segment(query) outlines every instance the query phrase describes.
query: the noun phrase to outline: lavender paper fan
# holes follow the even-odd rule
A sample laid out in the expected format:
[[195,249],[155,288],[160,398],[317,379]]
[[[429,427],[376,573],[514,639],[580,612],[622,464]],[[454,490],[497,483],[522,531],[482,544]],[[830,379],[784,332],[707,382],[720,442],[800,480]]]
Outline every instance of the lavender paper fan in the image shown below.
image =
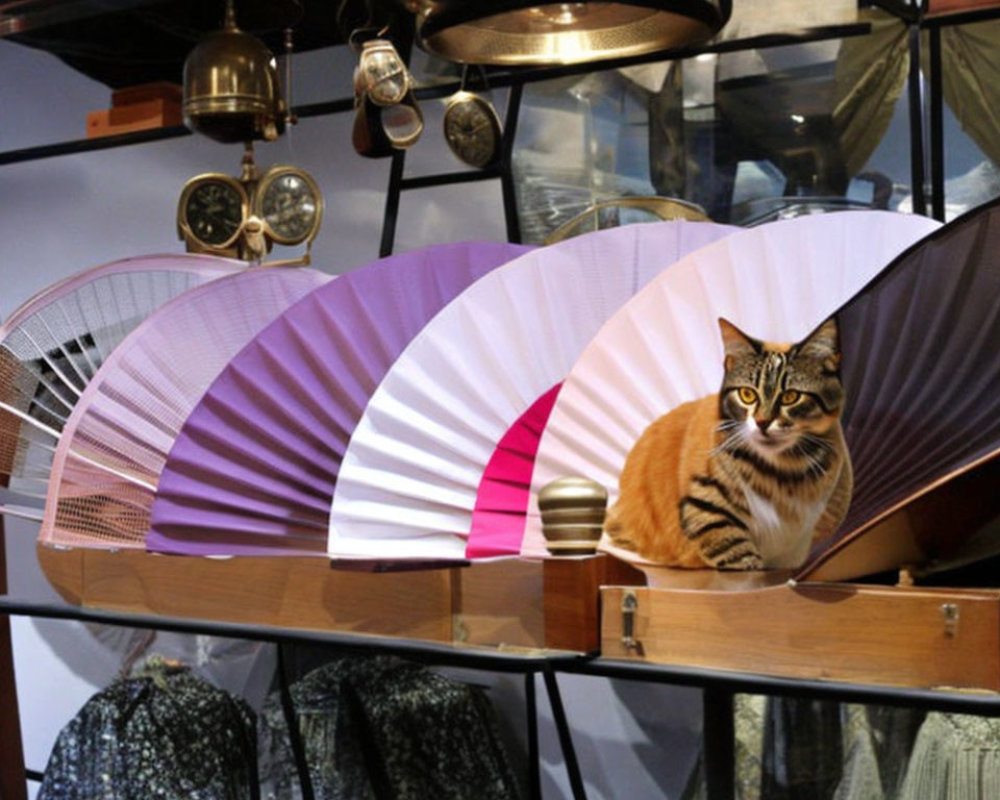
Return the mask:
[[330,503],[343,452],[372,392],[409,341],[458,293],[494,268],[529,251],[530,247],[483,241],[436,245],[380,259],[311,293],[273,322],[230,362],[186,421],[161,476],[147,546],[156,551],[195,554],[325,554]]
[[188,414],[223,367],[256,333],[302,296],[331,280],[331,276],[314,270],[260,267],[229,276],[185,292],[156,311],[123,340],[86,386],[68,421],[57,446],[39,540],[46,544],[97,547],[144,547],[154,493],[166,458]]
[[[995,485],[972,486],[940,516],[913,520],[907,525],[884,524],[934,491],[945,490],[968,470],[986,464],[1000,454],[1000,256],[1000,200],[954,220],[898,258],[879,278],[844,305],[838,314],[843,354],[843,374],[848,397],[843,422],[856,477],[853,498],[836,546],[820,542],[815,563],[805,569],[802,576],[819,575],[832,581],[858,576],[858,568],[879,571],[900,566],[900,546],[914,559],[951,559],[977,530],[967,524],[974,518],[984,521],[1000,512]],[[995,555],[1000,548],[995,537],[984,547]]]
[[661,275],[608,320],[573,365],[555,403],[539,445],[532,478],[532,500],[521,553],[544,557],[546,550],[537,507],[537,492],[547,483],[564,475],[583,475],[605,486],[613,503],[618,487],[618,477],[630,446],[653,420],[682,403],[717,391],[722,377],[722,350],[717,321],[721,315],[753,335],[773,341],[799,340],[854,295],[903,251],[938,227],[936,222],[917,216],[876,211],[848,211],[777,221],[738,233],[692,254]]
[[[561,380],[599,325],[648,281],[686,253],[731,234],[736,229],[707,222],[671,221],[630,225],[581,235],[528,253],[477,281],[450,304],[410,343],[371,398],[345,453],[331,507],[329,552],[333,558],[385,561],[412,559],[464,559],[479,487],[484,473],[505,433],[538,398]],[[520,540],[521,517],[514,515],[514,542],[506,554],[516,554]]]
[[[0,328],[0,472],[10,477],[10,488],[22,504],[21,515],[39,518],[48,484],[54,448],[62,430],[83,390],[109,355],[126,335],[161,305],[195,286],[244,269],[245,263],[203,255],[155,255],[125,259],[92,267],[48,287],[17,308]],[[10,505],[0,511],[15,513]]]

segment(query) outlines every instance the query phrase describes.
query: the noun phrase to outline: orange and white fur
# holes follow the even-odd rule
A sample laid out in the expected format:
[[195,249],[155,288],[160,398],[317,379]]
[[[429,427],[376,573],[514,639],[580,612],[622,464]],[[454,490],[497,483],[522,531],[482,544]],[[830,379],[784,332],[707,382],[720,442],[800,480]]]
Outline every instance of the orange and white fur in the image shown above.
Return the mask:
[[719,320],[725,353],[725,373],[720,392],[682,405],[651,423],[628,454],[620,479],[619,497],[606,516],[605,534],[612,545],[632,551],[650,563],[689,568],[745,569],[792,568],[802,565],[813,541],[833,533],[845,517],[852,491],[852,469],[840,422],[844,393],[839,371],[840,357],[836,320],[831,317],[798,344],[776,344],[753,339],[725,320]]

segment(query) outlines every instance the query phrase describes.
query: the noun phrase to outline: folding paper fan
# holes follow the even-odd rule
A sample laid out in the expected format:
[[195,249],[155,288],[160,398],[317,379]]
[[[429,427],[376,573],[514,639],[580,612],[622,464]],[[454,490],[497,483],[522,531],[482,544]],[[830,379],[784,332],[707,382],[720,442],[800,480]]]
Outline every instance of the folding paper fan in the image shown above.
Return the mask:
[[[120,260],[90,268],[49,287],[18,307],[0,328],[0,472],[10,478],[13,497],[29,508],[20,508],[23,515],[39,518],[48,482],[55,443],[79,397],[105,359],[131,330],[165,302],[200,284],[246,268],[244,263],[203,255],[154,255]],[[17,509],[7,505],[0,511],[16,513]]]
[[484,469],[477,491],[465,553],[470,558],[484,558],[507,555],[519,552],[523,525],[523,518],[528,506],[530,481],[537,449],[544,428],[561,386],[561,382],[543,394],[525,410],[502,436]]
[[160,479],[147,547],[164,552],[210,554],[325,554],[331,499],[343,452],[368,399],[400,352],[436,313],[467,286],[496,267],[531,250],[526,246],[489,242],[468,242],[432,246],[378,260],[311,293],[276,319],[228,364],[187,420]]
[[[996,255],[1000,250],[1000,200],[950,222],[904,255],[838,312],[847,400],[843,424],[855,471],[853,500],[836,546],[822,543],[816,564],[807,567],[804,574],[821,572],[823,579],[837,580],[898,567],[901,551],[917,563],[956,558],[966,540],[1000,511],[996,487],[1000,450],[1000,272]],[[996,533],[982,544],[984,552],[997,555]]]
[[[479,488],[488,465],[493,464],[488,486],[507,480],[514,495],[526,475],[508,466],[532,458],[531,419],[518,420],[561,380],[600,324],[650,279],[683,255],[731,233],[735,229],[706,222],[671,221],[639,224],[585,234],[528,253],[476,282],[437,316],[407,347],[371,398],[345,453],[332,503],[329,548],[333,558],[387,561],[402,559],[464,559]],[[482,552],[516,554],[520,538],[519,517],[512,546],[497,539],[497,516],[509,511],[512,495],[486,490],[479,514],[493,513]],[[513,460],[492,457],[501,439]],[[514,426],[521,434],[505,435]]]
[[165,459],[188,414],[223,367],[263,327],[302,296],[331,280],[331,276],[314,270],[262,267],[237,273],[186,292],[158,309],[121,342],[87,385],[68,420],[55,451],[40,540],[48,544],[100,547],[143,547],[155,490]]
[[722,378],[722,350],[717,320],[723,316],[754,336],[773,341],[797,341],[841,306],[903,251],[938,227],[936,222],[922,217],[878,211],[848,211],[776,221],[738,233],[687,257],[661,275],[615,314],[592,340],[570,371],[548,420],[538,451],[532,479],[532,506],[527,519],[522,555],[543,556],[546,552],[535,498],[541,486],[564,475],[583,475],[607,487],[611,503],[617,494],[617,480],[629,448],[652,421],[683,402],[716,392]]

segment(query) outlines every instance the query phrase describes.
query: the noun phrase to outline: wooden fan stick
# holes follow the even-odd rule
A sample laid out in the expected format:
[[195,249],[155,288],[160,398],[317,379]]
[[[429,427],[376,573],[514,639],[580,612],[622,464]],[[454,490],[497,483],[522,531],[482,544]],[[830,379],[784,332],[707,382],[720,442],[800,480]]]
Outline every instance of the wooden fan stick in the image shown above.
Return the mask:
[[[0,800],[26,800],[27,796],[22,738],[20,725],[13,660],[12,642],[9,616],[0,614],[0,741],[3,745],[0,749]],[[0,514],[0,595],[6,595],[8,590],[7,582],[5,534],[3,518]]]

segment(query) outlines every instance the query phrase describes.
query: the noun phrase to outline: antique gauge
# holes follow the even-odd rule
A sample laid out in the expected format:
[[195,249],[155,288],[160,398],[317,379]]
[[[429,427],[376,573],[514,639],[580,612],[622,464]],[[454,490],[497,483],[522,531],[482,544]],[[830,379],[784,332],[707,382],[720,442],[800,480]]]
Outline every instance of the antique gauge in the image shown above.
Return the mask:
[[235,178],[219,173],[208,173],[191,178],[183,188],[178,205],[177,222],[180,235],[186,242],[188,251],[232,255],[236,254],[238,241],[250,209],[249,197],[243,185]]
[[178,203],[177,222],[179,236],[184,240],[188,251],[239,258],[259,264],[275,245],[296,245],[306,242],[306,253],[298,259],[267,263],[288,265],[309,263],[309,249],[319,230],[323,204],[321,192],[315,180],[303,170],[287,165],[271,167],[260,176],[249,147],[243,161],[242,175],[237,178],[218,173],[207,173],[193,177],[184,186]]
[[319,228],[322,212],[322,198],[316,182],[306,173],[298,168],[287,166],[276,166],[265,172],[257,185],[254,197],[254,213],[264,221],[265,235],[280,244],[293,245],[315,238]]
[[469,91],[461,90],[451,97],[444,112],[444,132],[446,140],[453,153],[464,163],[480,169],[490,166],[496,162],[500,154],[502,137],[501,123],[494,107],[482,97]]

